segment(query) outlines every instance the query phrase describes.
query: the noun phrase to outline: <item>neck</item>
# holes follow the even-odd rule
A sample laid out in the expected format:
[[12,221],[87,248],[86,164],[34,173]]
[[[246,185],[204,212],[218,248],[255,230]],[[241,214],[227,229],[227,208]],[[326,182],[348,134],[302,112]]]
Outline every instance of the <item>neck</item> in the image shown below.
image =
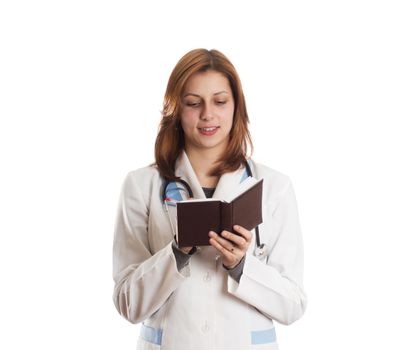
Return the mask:
[[185,150],[193,169],[202,187],[215,187],[220,177],[209,175],[215,166],[216,161],[219,159],[219,154],[210,150],[201,150],[190,148]]

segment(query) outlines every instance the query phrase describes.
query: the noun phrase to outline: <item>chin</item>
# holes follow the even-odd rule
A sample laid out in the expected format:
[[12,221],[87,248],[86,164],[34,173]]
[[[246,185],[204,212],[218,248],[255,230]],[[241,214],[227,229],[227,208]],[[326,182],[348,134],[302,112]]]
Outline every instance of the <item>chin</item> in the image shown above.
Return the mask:
[[214,149],[221,148],[226,149],[227,145],[222,142],[204,142],[206,143],[201,143],[202,148],[209,149]]

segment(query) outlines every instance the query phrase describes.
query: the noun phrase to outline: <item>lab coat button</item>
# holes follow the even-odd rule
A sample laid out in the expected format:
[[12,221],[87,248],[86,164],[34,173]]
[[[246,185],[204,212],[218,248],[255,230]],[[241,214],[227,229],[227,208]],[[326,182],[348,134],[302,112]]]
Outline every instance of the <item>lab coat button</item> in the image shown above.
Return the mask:
[[209,325],[206,323],[202,326],[202,327],[201,329],[203,333],[207,333],[210,329]]

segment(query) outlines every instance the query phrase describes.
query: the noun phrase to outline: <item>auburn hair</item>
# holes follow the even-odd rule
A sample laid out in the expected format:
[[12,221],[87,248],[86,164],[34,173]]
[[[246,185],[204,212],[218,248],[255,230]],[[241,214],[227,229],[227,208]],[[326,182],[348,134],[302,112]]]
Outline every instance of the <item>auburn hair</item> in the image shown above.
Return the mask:
[[155,163],[161,176],[169,180],[179,180],[175,175],[175,164],[185,145],[184,132],[180,124],[181,100],[186,83],[193,74],[211,70],[221,73],[228,79],[234,99],[234,106],[233,124],[230,132],[227,150],[221,156],[210,175],[219,176],[227,172],[234,171],[246,163],[248,146],[252,154],[253,147],[252,140],[248,128],[249,121],[242,86],[236,69],[226,56],[217,50],[196,49],[187,53],[178,61],[169,78],[164,98],[161,122],[155,144]]

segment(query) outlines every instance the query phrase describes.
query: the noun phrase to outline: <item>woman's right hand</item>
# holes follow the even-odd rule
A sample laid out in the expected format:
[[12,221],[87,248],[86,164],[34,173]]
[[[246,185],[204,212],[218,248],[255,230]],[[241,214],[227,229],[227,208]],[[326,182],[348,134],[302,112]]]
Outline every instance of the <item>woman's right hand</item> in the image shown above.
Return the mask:
[[178,249],[181,250],[183,253],[188,254],[193,247],[182,247]]

